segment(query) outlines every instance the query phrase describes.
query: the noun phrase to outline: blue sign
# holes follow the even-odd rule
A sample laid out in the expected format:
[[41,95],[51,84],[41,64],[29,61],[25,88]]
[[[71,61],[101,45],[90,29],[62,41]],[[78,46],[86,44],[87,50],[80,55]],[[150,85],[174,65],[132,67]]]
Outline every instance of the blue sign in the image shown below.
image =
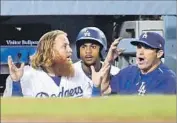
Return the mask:
[[24,62],[25,63],[29,63],[29,56],[33,55],[35,53],[36,47],[34,46],[1,46],[0,50],[1,52],[1,64],[7,64],[7,59],[9,55],[12,57],[14,63]]

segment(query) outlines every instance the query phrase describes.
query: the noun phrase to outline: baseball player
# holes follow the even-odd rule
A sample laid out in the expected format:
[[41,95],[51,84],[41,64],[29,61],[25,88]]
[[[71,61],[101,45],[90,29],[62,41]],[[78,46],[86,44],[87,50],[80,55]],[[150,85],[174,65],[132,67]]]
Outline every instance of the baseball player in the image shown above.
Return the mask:
[[[166,66],[161,60],[164,54],[165,39],[160,35],[158,33],[152,32],[148,32],[146,33],[142,33],[140,37],[138,39],[131,41],[132,45],[136,46],[136,65],[131,65],[121,70],[120,70],[119,74],[116,75],[112,77],[110,83],[110,87],[107,91],[108,93],[121,94],[135,94],[139,95],[154,94],[176,94],[176,81],[177,79],[175,73]],[[118,44],[120,40],[115,40],[112,44],[106,59],[108,60],[104,60],[108,62],[113,60],[115,59],[110,59],[116,56],[115,51]]]
[[[46,33],[40,38],[36,53],[31,57],[31,66],[25,66],[22,63],[19,69],[14,64],[10,55],[8,58],[8,62],[10,75],[7,79],[5,93],[4,91],[4,96],[13,96],[36,97],[91,97],[92,93],[92,89],[87,81],[82,81],[82,76],[75,66],[73,66],[71,59],[72,50],[69,45],[69,41],[66,33],[60,30],[55,30]],[[93,82],[99,83],[104,75],[104,71],[111,68],[107,67],[103,67],[100,71],[96,72],[92,69],[93,74],[92,79]]]
[[[76,41],[76,45],[77,57],[80,59],[82,59],[74,64],[74,66],[79,69],[78,70],[80,74],[82,77],[80,80],[84,82],[88,82],[89,83],[91,88],[92,88],[92,96],[97,96],[101,95],[101,83],[93,83],[91,79],[92,73],[91,66],[93,66],[96,71],[99,71],[103,65],[103,63],[100,59],[104,59],[106,55],[107,45],[107,40],[103,32],[99,29],[95,27],[86,27],[82,29],[79,31]],[[113,75],[117,74],[119,72],[119,68],[114,66],[111,66],[110,74]]]

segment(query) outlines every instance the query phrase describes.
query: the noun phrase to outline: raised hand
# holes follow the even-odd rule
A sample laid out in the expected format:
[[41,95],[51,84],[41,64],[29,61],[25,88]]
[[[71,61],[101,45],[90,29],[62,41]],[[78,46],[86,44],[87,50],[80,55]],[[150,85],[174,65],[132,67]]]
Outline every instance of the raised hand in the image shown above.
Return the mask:
[[106,77],[107,77],[108,72],[109,74],[110,69],[110,65],[108,64],[104,64],[100,70],[101,71],[96,72],[94,66],[91,66],[92,76],[92,80],[94,84],[95,87],[100,87],[102,82],[105,78]]
[[105,62],[111,63],[126,49],[118,49],[117,47],[119,43],[122,38],[121,37],[119,38],[114,40],[114,41],[111,45],[109,49],[108,53],[106,57]]
[[20,68],[17,68],[13,62],[12,57],[10,56],[8,56],[8,64],[9,68],[10,76],[13,81],[18,81],[22,78],[24,71],[24,64],[23,62],[20,66]]

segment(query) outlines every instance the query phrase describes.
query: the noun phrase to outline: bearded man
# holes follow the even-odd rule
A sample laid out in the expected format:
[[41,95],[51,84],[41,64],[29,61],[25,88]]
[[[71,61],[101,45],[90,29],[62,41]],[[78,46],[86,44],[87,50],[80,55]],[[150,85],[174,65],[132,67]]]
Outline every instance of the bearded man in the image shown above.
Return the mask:
[[[89,83],[85,81],[80,81],[81,75],[77,72],[77,68],[73,66],[71,58],[72,52],[68,38],[66,33],[60,30],[55,30],[45,33],[40,39],[37,48],[36,52],[31,58],[31,66],[24,66],[24,63],[21,64],[20,68],[17,68],[13,62],[11,56],[8,57],[8,63],[10,75],[8,77],[6,81],[6,88],[4,93],[4,97],[9,96],[13,96],[36,97],[90,97],[92,93],[92,89]],[[92,76],[92,81],[95,83],[101,83],[102,79],[106,72],[109,68],[109,65],[104,65],[99,72],[95,72],[94,67],[92,70],[93,75]]]

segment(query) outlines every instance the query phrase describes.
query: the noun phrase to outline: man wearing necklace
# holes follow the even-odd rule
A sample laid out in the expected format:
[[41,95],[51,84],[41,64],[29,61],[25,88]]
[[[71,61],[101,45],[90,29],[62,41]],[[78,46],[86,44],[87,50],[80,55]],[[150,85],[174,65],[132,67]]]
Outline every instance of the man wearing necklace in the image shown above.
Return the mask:
[[[131,65],[121,70],[120,70],[119,74],[116,75],[111,78],[109,87],[105,93],[110,94],[136,94],[140,95],[151,94],[176,94],[176,84],[177,77],[176,79],[176,74],[165,65],[161,60],[164,54],[164,49],[165,41],[163,37],[157,33],[151,32],[146,32],[148,33],[143,33],[139,38],[138,40],[131,41],[132,45],[136,46],[136,65]],[[115,40],[112,44],[109,51],[107,56],[106,61],[110,63],[114,61],[114,58],[118,56],[115,51],[119,42],[119,40]]]
[[[100,70],[103,64],[103,63],[101,60],[106,56],[107,44],[107,40],[103,32],[99,29],[95,27],[86,27],[82,29],[79,31],[76,41],[76,45],[77,57],[82,60],[75,63],[74,66],[77,67],[80,73],[81,76],[82,74],[82,79],[79,80],[87,82],[90,84],[90,88],[92,88],[92,96],[100,96],[102,92],[101,91],[101,84],[103,83],[93,83],[91,80],[92,72],[93,70],[98,71]],[[119,72],[119,68],[115,67],[116,66],[111,66],[110,74],[113,75],[117,74]],[[103,90],[104,92],[104,89]]]
[[[92,89],[90,89],[89,83],[79,80],[83,77],[79,73],[76,67],[73,66],[71,58],[72,52],[66,33],[60,30],[54,30],[44,34],[40,39],[37,48],[36,52],[31,58],[31,66],[24,66],[24,64],[21,64],[20,68],[17,68],[13,62],[12,58],[9,55],[8,62],[10,75],[7,79],[6,84],[6,88],[4,93],[4,97],[8,96],[12,96],[35,97],[92,97]],[[104,65],[100,70],[96,72],[93,70],[92,81],[96,83],[101,83],[102,79],[104,75],[104,71],[108,71],[106,70],[109,69],[109,65]]]

